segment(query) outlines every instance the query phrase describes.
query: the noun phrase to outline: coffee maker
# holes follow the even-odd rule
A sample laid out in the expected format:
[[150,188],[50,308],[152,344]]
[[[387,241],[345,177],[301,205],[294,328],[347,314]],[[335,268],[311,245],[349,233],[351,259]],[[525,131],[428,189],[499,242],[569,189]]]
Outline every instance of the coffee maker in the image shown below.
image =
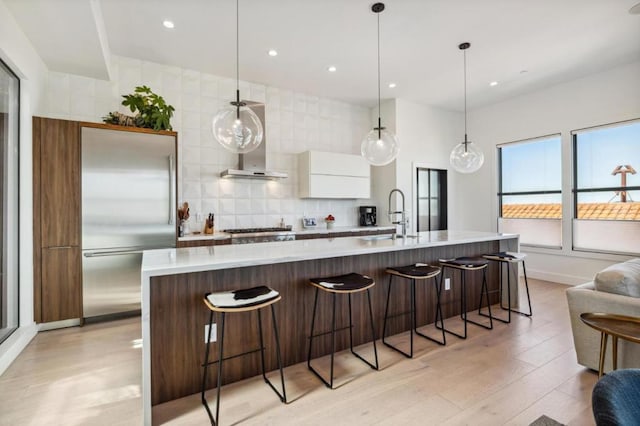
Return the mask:
[[376,226],[376,206],[359,206],[359,226]]

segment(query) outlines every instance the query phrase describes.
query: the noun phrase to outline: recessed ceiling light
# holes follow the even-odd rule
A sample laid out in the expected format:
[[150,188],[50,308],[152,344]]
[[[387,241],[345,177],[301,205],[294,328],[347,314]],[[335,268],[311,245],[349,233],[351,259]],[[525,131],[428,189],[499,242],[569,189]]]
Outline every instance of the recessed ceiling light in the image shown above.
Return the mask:
[[490,81],[490,86],[491,86],[493,87],[498,85],[498,82],[496,81],[492,81],[491,83]]
[[175,25],[174,25],[173,21],[168,20],[164,20],[163,23],[164,28],[173,29]]
[[329,66],[327,70],[330,72],[332,72],[332,73],[337,71],[337,68],[334,66]]
[[271,49],[268,51],[268,55],[274,57],[278,55],[278,53],[275,49]]
[[388,87],[391,88],[395,88],[397,85],[398,84],[391,82],[393,83],[389,83]]

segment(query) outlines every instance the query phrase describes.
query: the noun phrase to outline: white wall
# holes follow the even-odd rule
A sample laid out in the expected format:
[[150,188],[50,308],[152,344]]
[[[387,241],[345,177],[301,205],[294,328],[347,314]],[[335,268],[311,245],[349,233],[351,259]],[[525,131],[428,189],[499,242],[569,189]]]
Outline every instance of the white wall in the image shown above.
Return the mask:
[[552,87],[469,112],[469,138],[479,144],[485,155],[485,163],[479,172],[468,176],[460,176],[457,201],[462,228],[495,231],[497,222],[497,195],[496,144],[557,133],[561,133],[563,162],[563,250],[529,249],[528,272],[533,276],[570,284],[575,284],[590,280],[596,272],[610,264],[626,258],[619,256],[579,253],[571,251],[571,174],[571,131],[640,117],[640,62],[631,64]]
[[33,318],[33,238],[32,229],[33,223],[32,206],[32,115],[37,115],[42,110],[42,102],[47,75],[46,67],[27,38],[17,24],[3,2],[0,0],[0,57],[20,78],[21,89],[20,102],[20,223],[19,227],[20,245],[20,269],[19,273],[20,299],[20,327],[0,347],[0,375],[37,332]]
[[[398,156],[390,165],[382,167],[373,167],[373,196],[379,209],[378,217],[381,224],[389,224],[387,216],[389,191],[394,188],[402,190],[405,195],[405,206],[409,220],[406,233],[414,233],[416,229],[416,206],[415,167],[424,167],[448,170],[448,189],[449,193],[448,210],[449,229],[460,229],[456,201],[452,195],[457,186],[458,174],[449,166],[449,152],[463,137],[463,117],[461,113],[448,111],[402,99],[395,99],[382,103],[383,125],[396,133],[400,148]],[[401,210],[401,198],[395,195],[392,201],[396,210]],[[372,114],[377,121],[377,110]]]
[[98,122],[110,111],[129,112],[120,105],[123,94],[131,93],[135,86],[145,84],[177,109],[171,125],[179,134],[179,188],[180,200],[189,202],[193,222],[197,213],[216,215],[216,228],[253,227],[276,226],[283,217],[286,223],[299,227],[302,215],[322,218],[332,213],[338,225],[357,225],[357,205],[371,203],[367,200],[303,200],[298,198],[297,153],[312,150],[359,154],[360,142],[370,128],[369,109],[358,106],[262,85],[241,82],[241,96],[245,99],[266,103],[267,168],[289,172],[289,178],[277,181],[219,179],[221,170],[237,167],[237,156],[225,150],[214,139],[211,132],[211,121],[216,112],[235,96],[235,80],[189,70],[128,58],[112,56],[112,82],[65,74],[50,72],[46,115],[50,117]]
[[407,209],[411,209],[409,216],[411,220],[408,227],[408,233],[415,232],[417,222],[416,213],[417,188],[415,186],[415,167],[424,167],[448,170],[447,176],[448,190],[448,229],[457,230],[461,229],[458,218],[459,213],[456,199],[452,195],[457,190],[459,174],[450,168],[449,157],[452,148],[462,140],[463,132],[463,117],[461,113],[448,111],[433,107],[422,105],[398,98],[396,122],[398,135],[402,145],[397,162],[397,186],[406,193]]
[[[388,214],[388,197],[389,193],[392,189],[397,187],[396,171],[398,159],[385,166],[371,166],[372,196],[372,204],[377,207],[377,225],[387,226],[391,224]],[[397,99],[392,99],[381,102],[380,115],[383,127],[397,135],[396,120],[396,109]],[[371,122],[377,125],[379,112],[377,108],[371,108]],[[399,140],[400,152],[404,149],[401,139]],[[369,131],[376,127],[372,125]]]

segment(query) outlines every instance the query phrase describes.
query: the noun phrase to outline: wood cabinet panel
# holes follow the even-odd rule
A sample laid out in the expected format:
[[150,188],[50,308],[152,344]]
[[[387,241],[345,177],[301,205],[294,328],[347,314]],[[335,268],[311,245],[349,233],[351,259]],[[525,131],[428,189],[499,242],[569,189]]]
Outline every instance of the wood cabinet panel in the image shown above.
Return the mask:
[[[282,358],[285,367],[306,360],[312,309],[316,289],[308,283],[310,278],[356,272],[371,276],[377,283],[371,290],[372,304],[377,339],[381,336],[389,275],[384,271],[388,267],[426,262],[437,264],[437,259],[461,256],[476,256],[497,251],[501,248],[499,241],[485,242],[323,259],[152,277],[150,287],[150,314],[151,380],[152,405],[200,392],[205,347],[203,335],[210,314],[203,302],[204,293],[240,288],[266,283],[281,294],[282,300],[274,306],[281,340]],[[224,348],[226,356],[250,350],[259,345],[255,311],[227,315]],[[229,383],[260,374],[260,359],[256,354],[225,360],[223,383]],[[362,293],[352,296],[353,322],[353,344],[357,346],[371,340],[366,296]],[[433,279],[417,284],[417,326],[432,323],[435,316],[436,294]],[[452,276],[452,288],[442,294],[442,310],[445,318],[459,315],[461,292],[459,273]],[[266,350],[264,354],[268,372],[277,368],[270,313],[265,309],[262,316]],[[331,323],[331,297],[322,291],[318,299],[317,333],[328,330]],[[467,282],[467,306],[470,310],[479,304],[482,273],[469,274]],[[391,313],[409,312],[410,300],[408,286],[398,280],[398,286],[406,291],[395,291],[392,296]],[[411,323],[410,315],[399,315],[388,322],[387,335],[394,335],[409,330]],[[490,263],[487,273],[491,304],[498,303],[498,266]],[[331,353],[331,339],[327,337],[314,340],[312,357],[316,358]],[[337,327],[349,324],[347,297],[338,296]],[[336,332],[336,352],[349,347],[349,332]],[[210,368],[208,382],[210,388],[216,385],[217,369]],[[213,343],[211,347],[212,354],[217,354],[219,344]],[[477,335],[479,331],[474,327],[469,332]]]
[[226,245],[231,244],[231,238],[216,240],[210,239],[200,240],[196,240],[178,241],[176,247],[179,248],[197,247],[206,246],[211,246]]
[[39,186],[34,188],[34,197],[37,190],[40,200],[39,206],[40,210],[39,220],[42,247],[80,246],[81,218],[81,163],[80,152],[79,123],[71,121],[40,118],[38,135],[34,133],[34,144],[39,144]]
[[41,318],[42,322],[56,321],[82,317],[81,252],[80,247],[63,247],[59,248],[48,248],[42,249],[42,286],[41,295],[42,299]]

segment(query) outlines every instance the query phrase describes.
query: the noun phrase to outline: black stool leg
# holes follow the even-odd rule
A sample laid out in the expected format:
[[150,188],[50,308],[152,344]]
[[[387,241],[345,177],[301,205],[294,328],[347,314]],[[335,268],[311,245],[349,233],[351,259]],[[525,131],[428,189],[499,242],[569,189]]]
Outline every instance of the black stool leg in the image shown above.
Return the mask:
[[416,328],[416,312],[415,289],[415,279],[411,279],[410,297],[410,301],[411,305],[410,309],[411,311],[410,316],[411,316],[410,320],[411,324],[410,333],[410,353],[413,358],[413,351],[414,347],[413,336],[414,331]]
[[[531,317],[532,315],[532,310],[529,290],[527,277],[525,263],[523,259],[522,261],[523,269],[525,284],[525,289],[526,289],[528,305],[529,309],[529,313],[523,312],[519,310],[513,309],[511,309],[509,305],[510,312],[513,312],[527,317]],[[516,272],[516,278],[517,276],[517,270]],[[517,277],[518,281],[519,283],[519,279]]]
[[[511,307],[510,288],[510,282],[511,262],[500,262],[500,306],[502,310],[508,311],[508,319],[506,320],[500,318],[494,317],[494,319],[500,321],[504,323],[511,323],[511,312],[522,315],[528,317],[532,317],[532,312],[530,296],[527,277],[526,273],[526,269],[524,260],[522,260],[525,283],[525,287],[527,295],[527,299],[529,308],[529,313],[523,312],[519,310],[515,309]],[[502,275],[502,268],[503,264],[506,265],[507,275],[508,279],[507,283],[508,289],[507,288],[508,298],[508,304],[505,308],[502,301],[502,290],[503,286]],[[519,285],[519,279],[516,272],[516,281]],[[487,317],[487,314],[479,314]]]
[[314,302],[312,317],[310,334],[309,337],[309,344],[307,364],[309,369],[312,369],[310,362],[311,361],[312,345],[313,340],[314,336],[314,329],[316,312],[318,297],[318,288],[316,288]]
[[367,289],[367,293],[369,309],[370,317],[370,322],[372,335],[372,341],[374,349],[375,365],[374,366],[367,362],[370,366],[376,370],[380,369],[379,368],[378,357],[377,353],[376,340],[376,335],[375,331],[373,315],[371,299],[370,295],[370,291],[371,290]]
[[210,315],[210,321],[208,341],[205,353],[205,364],[202,389],[201,394],[201,401],[205,407],[212,425],[216,425],[219,420],[220,394],[222,383],[222,371],[223,353],[224,333],[225,313],[221,312],[221,333],[219,347],[218,371],[217,386],[216,413],[215,417],[212,415],[204,394],[206,389],[206,379],[208,367],[209,344],[211,337],[211,328],[213,316],[213,310]]
[[[382,343],[388,347],[400,353],[408,358],[412,358],[413,354],[413,346],[411,343],[411,352],[407,353],[400,349],[385,341],[386,330],[386,326],[388,315],[389,302],[390,298],[391,290],[391,284],[393,275],[391,273],[389,276],[389,282],[387,298],[384,321],[383,326]],[[412,304],[412,311],[413,309],[413,302]],[[413,329],[413,322],[412,327]]]
[[281,379],[282,393],[279,392],[266,375],[264,356],[264,344],[260,309],[257,310],[258,323],[260,343],[260,347],[262,367],[262,374],[264,380],[280,398],[281,402],[286,403],[286,394],[280,348],[279,337],[274,308],[272,303],[271,308],[274,333],[276,344],[276,353],[278,365],[280,372]]
[[523,266],[523,270],[527,295],[529,310],[529,314],[528,314],[521,312],[517,312],[528,317],[532,316],[532,309],[528,284],[528,283],[525,264],[524,259],[522,262]]
[[[442,316],[442,313],[440,299],[440,294],[441,289],[438,284],[438,280],[435,276],[434,279],[437,296],[436,311],[435,320],[434,325],[435,323],[437,329],[438,316],[440,316],[442,328],[442,340],[440,341],[427,335],[420,332],[416,327],[414,331],[418,335],[429,340],[441,345],[446,345],[446,340]],[[417,323],[414,319],[414,324],[418,324]],[[414,316],[415,314],[415,306],[414,308]]]
[[[467,321],[473,324],[490,330],[493,329],[493,317],[491,311],[491,307],[489,299],[488,286],[486,278],[486,267],[482,269],[483,273],[483,278],[481,290],[481,297],[479,306],[478,313],[489,318],[490,324],[488,325],[477,322],[473,320],[469,319]],[[480,313],[482,307],[482,303],[484,296],[486,296],[487,302],[488,312],[489,312],[488,316]]]
[[466,296],[467,292],[466,287],[466,275],[465,271],[461,269],[460,272],[461,272],[462,292],[462,299],[461,314],[463,318],[464,324],[464,339],[468,338],[467,337],[467,303]]
[[266,383],[269,383],[268,379],[267,381],[266,373],[264,357],[264,343],[262,327],[261,314],[260,309],[258,309],[257,312],[258,328],[259,332],[260,352],[262,370],[262,374],[263,378]]
[[274,331],[274,335],[276,342],[277,356],[277,360],[280,372],[282,389],[281,401],[286,404],[287,403],[285,383],[284,380],[283,365],[281,355],[280,342],[278,328],[276,320],[275,311],[273,304],[272,303],[271,308],[273,325]]
[[[461,311],[460,315],[464,322],[464,335],[458,333],[448,329],[444,325],[444,320],[441,313],[441,327],[436,322],[435,326],[443,331],[443,337],[445,332],[451,334],[457,337],[462,339],[466,339],[466,301],[465,297],[466,289],[464,279],[464,272],[461,275],[462,278],[461,283],[462,294],[460,299],[461,307]],[[446,266],[442,265],[440,280],[440,290],[442,290]]]
[[348,293],[348,302],[349,322],[349,336],[350,350],[354,355],[355,353],[353,349],[353,336],[352,329],[353,331],[352,314],[352,313],[351,293]]
[[[488,315],[482,312],[482,298],[478,310],[478,314],[485,317],[499,321],[503,323],[509,324],[511,321],[511,312],[514,310],[511,308],[511,304],[510,277],[510,270],[509,263],[500,261],[499,264],[499,289],[500,309],[508,311],[507,319],[497,317],[490,317],[491,313]],[[506,308],[503,303],[503,268],[506,264],[507,282],[507,294],[508,298],[507,305]],[[489,308],[490,306],[488,301]]]
[[278,332],[273,304],[271,306],[274,331],[274,335],[276,342],[276,347],[277,351],[276,355],[281,377],[282,393],[279,392],[268,378],[267,379],[264,358],[264,342],[260,309],[257,310],[258,323],[262,369],[262,375],[264,380],[278,396],[282,402],[286,403],[286,394],[284,382],[284,377],[281,359],[279,340]]
[[219,421],[219,416],[220,400],[222,381],[223,354],[224,336],[225,316],[225,312],[221,312],[221,335],[219,349],[218,373],[217,382],[217,393],[216,416],[215,418],[218,423]]
[[334,367],[335,345],[336,318],[336,293],[332,293],[333,299],[332,319],[331,338],[332,342],[331,349],[331,355],[330,376],[330,382],[329,387],[333,389]]
[[386,303],[385,308],[385,313],[383,322],[382,341],[383,344],[401,353],[407,357],[411,357],[409,355],[393,346],[385,341],[388,315],[389,306],[390,302],[391,287],[393,275],[389,273],[388,288]]
[[332,339],[331,368],[331,383],[326,380],[312,367],[311,362],[312,344],[314,336],[315,317],[316,315],[317,305],[319,289],[316,286],[316,289],[312,319],[310,335],[309,340],[309,347],[307,365],[309,370],[313,372],[327,387],[332,388],[333,382],[333,362],[335,347],[335,293],[333,293],[333,312],[332,333],[331,331]]
[[211,332],[213,321],[213,311],[210,311],[209,325],[209,329],[207,341],[205,348],[204,369],[202,382],[201,397],[201,401],[205,408],[207,412],[211,422],[215,426],[216,422],[211,412],[205,397],[206,385],[207,377],[209,362],[209,353],[211,337],[212,331]]
[[375,365],[371,363],[365,359],[359,354],[354,351],[353,348],[351,333],[352,327],[351,302],[351,296],[349,293],[349,322],[351,353],[368,365],[373,369],[378,370],[378,363],[377,350],[375,341],[376,339],[374,326],[370,294],[369,289],[367,289],[368,303],[369,304],[370,322],[372,334],[372,342],[374,347]]

